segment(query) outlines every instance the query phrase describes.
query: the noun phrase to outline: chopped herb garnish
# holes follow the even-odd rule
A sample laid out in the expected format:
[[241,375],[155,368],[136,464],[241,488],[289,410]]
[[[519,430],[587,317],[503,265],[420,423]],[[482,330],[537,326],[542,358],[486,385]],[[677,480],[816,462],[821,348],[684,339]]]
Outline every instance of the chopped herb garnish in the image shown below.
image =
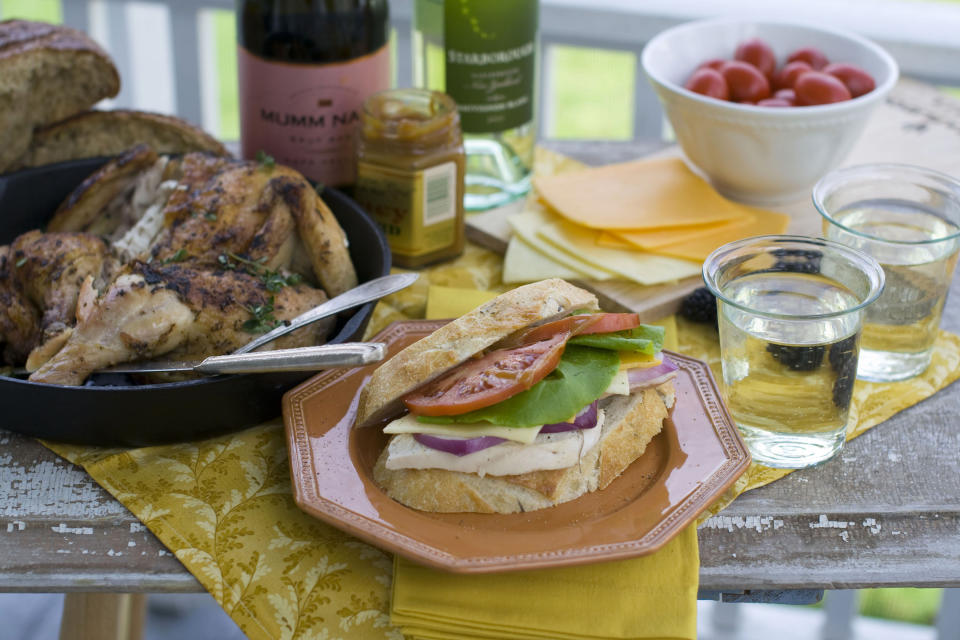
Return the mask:
[[263,150],[259,150],[256,155],[256,159],[260,166],[268,171],[273,169],[275,166],[275,159],[264,151]]
[[266,256],[253,261],[228,251],[218,256],[218,263],[228,270],[241,270],[262,280],[267,290],[274,293],[278,292],[285,286],[295,286],[301,283],[303,279],[301,275],[295,273],[286,275],[278,271],[273,271],[265,268]]
[[161,264],[165,264],[181,262],[187,259],[189,256],[188,252],[183,248],[181,248],[171,256],[163,260]]
[[207,211],[207,212],[203,214],[203,216],[206,220],[211,221],[215,221],[217,220],[217,216],[216,212],[212,211]]
[[267,302],[263,304],[254,306],[246,306],[245,308],[250,312],[252,317],[242,325],[243,331],[254,334],[263,334],[283,324],[283,322],[277,320],[273,314],[274,308],[274,297],[270,296]]
[[27,257],[23,257],[21,258],[15,262],[15,267],[18,268],[22,267],[27,261],[28,259]]

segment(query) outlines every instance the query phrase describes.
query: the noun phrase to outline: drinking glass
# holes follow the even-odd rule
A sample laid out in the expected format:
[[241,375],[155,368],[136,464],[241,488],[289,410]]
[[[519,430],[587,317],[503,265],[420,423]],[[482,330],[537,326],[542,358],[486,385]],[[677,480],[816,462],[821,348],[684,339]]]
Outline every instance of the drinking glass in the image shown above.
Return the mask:
[[884,281],[883,269],[872,257],[839,243],[799,236],[761,236],[726,244],[709,255],[703,266],[704,281],[717,298],[722,368],[722,389],[726,403],[756,462],[771,467],[798,469],[822,463],[836,454],[843,445],[856,371],[864,311],[879,297]]
[[881,264],[886,274],[886,287],[876,304],[868,308],[863,332],[858,377],[865,380],[886,382],[906,379],[922,373],[929,365],[947,293],[957,260],[960,243],[960,182],[944,174],[914,166],[890,164],[853,166],[832,172],[819,181],[813,191],[813,201],[823,218],[823,236],[868,253]]

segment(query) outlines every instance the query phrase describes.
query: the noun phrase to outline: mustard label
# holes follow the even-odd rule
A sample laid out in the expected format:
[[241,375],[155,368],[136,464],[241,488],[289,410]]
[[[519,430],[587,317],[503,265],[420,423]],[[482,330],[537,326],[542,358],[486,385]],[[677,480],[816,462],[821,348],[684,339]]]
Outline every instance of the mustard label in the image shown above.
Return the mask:
[[394,253],[412,257],[423,255],[449,247],[456,240],[456,163],[449,162],[420,171],[404,171],[360,161],[355,189],[356,200],[381,226]]

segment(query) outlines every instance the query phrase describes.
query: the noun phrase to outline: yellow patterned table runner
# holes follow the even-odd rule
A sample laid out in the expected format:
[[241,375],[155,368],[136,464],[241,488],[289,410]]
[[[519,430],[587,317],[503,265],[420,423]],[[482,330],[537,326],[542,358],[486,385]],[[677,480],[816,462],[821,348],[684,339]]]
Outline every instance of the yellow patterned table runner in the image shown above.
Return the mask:
[[[45,443],[55,452],[84,468],[100,484],[142,520],[211,593],[249,637],[261,640],[319,638],[402,639],[401,632],[389,622],[393,557],[299,511],[292,498],[286,447],[279,418],[244,432],[199,442],[128,450],[110,450]],[[857,383],[851,410],[851,438],[946,386],[960,376],[960,339],[942,331],[936,343],[933,363],[924,375],[906,382],[887,384]],[[505,288],[500,279],[501,257],[470,245],[461,259],[428,271],[414,287],[389,297],[377,307],[368,334],[374,333],[396,319],[424,317],[429,285],[499,291]],[[717,366],[718,350],[714,329],[682,322],[678,323],[679,350]],[[786,472],[753,465],[735,486],[711,509],[714,513],[742,492],[782,477]],[[548,158],[551,162],[563,164],[562,158]]]

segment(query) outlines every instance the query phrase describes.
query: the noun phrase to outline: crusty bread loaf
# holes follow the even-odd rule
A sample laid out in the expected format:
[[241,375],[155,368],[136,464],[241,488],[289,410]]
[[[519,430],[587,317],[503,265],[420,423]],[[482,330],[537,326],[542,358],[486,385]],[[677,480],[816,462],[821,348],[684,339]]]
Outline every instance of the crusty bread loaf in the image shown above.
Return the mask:
[[483,476],[439,469],[403,469],[391,470],[386,468],[387,447],[381,454],[373,470],[374,480],[391,498],[409,507],[430,512],[518,513],[550,507],[579,497],[589,492],[605,488],[645,451],[648,444],[662,429],[663,421],[673,402],[672,380],[655,388],[644,389],[630,396],[613,397],[601,403],[606,415],[598,443],[580,459],[580,463],[564,469],[537,471],[511,476]]
[[20,20],[0,21],[0,171],[6,171],[29,147],[34,129],[87,109],[100,100],[118,94],[120,83],[118,73],[109,56],[95,43],[81,32],[65,27]]
[[29,147],[16,163],[14,168],[25,168],[84,158],[118,155],[139,144],[147,144],[160,154],[183,154],[195,151],[201,151],[223,156],[230,155],[226,148],[217,140],[200,129],[179,118],[140,111],[124,110],[100,111],[94,110],[75,114],[65,119],[39,128],[35,131]]
[[595,295],[559,279],[549,279],[516,288],[499,296],[462,316],[408,347],[376,369],[370,380],[361,392],[357,421],[362,426],[377,424],[398,415],[404,410],[401,401],[403,396],[515,332],[536,323],[567,315],[579,309],[597,310],[598,303]]

